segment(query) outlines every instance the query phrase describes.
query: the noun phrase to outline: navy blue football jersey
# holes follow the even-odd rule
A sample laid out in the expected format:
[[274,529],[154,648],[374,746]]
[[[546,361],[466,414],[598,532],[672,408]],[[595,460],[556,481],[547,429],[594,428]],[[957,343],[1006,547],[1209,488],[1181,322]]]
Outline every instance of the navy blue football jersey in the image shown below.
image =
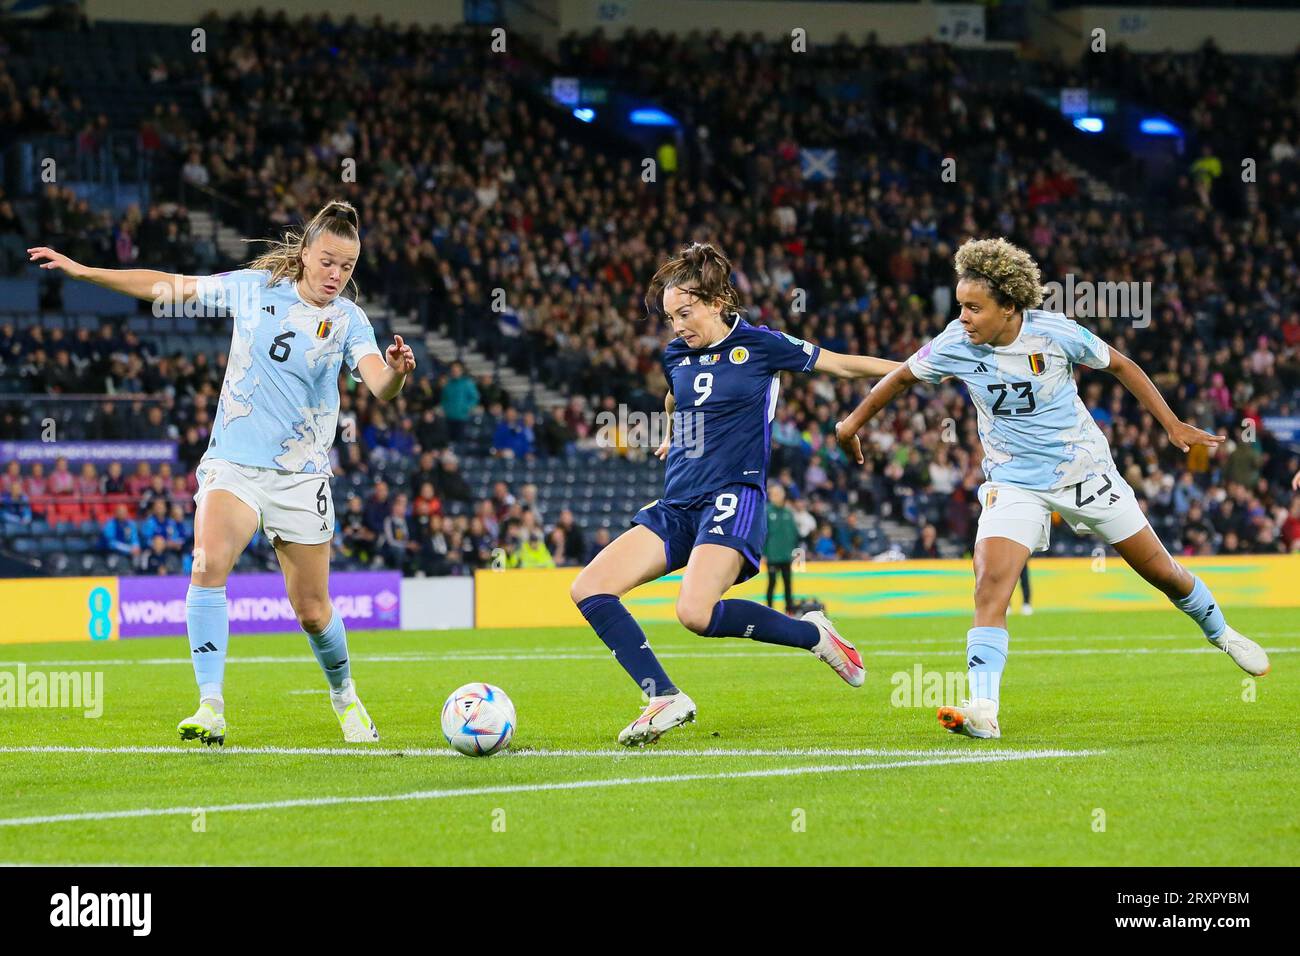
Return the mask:
[[675,401],[671,445],[667,461],[663,501],[690,502],[719,488],[741,482],[765,490],[770,450],[770,431],[779,395],[780,371],[809,372],[815,366],[821,347],[767,328],[752,326],[737,315],[728,335],[712,346],[692,349],[677,337],[666,346],[661,361]]

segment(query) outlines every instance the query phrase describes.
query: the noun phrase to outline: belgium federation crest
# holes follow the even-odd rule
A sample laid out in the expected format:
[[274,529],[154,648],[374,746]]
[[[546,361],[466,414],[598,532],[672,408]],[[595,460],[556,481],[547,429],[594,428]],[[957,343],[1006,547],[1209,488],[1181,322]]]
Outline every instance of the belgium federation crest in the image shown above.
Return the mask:
[[328,338],[332,330],[333,323],[331,319],[326,318],[319,321],[316,327],[315,334],[317,338],[322,339]]
[[1045,358],[1042,353],[1032,353],[1028,355],[1028,362],[1032,373],[1036,375],[1040,375],[1045,371],[1046,365]]

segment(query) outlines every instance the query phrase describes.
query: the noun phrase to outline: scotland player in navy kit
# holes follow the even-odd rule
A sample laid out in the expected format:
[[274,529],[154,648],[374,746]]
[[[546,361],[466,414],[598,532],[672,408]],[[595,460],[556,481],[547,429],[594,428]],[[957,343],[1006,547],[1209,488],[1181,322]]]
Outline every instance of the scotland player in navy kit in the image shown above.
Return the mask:
[[884,375],[897,365],[884,359],[836,354],[785,334],[750,325],[741,317],[727,259],[710,245],[696,243],[663,265],[653,278],[645,301],[652,312],[665,313],[675,337],[663,351],[663,368],[670,387],[665,403],[672,430],[657,454],[667,460],[664,496],[640,509],[632,527],[602,551],[577,577],[570,592],[580,611],[650,700],[642,713],[617,739],[625,745],[643,745],[696,716],[696,704],[672,683],[651,650],[644,634],[620,601],[634,587],[685,567],[676,610],[679,621],[694,633],[711,637],[737,636],[811,651],[853,686],[861,686],[866,675],[856,648],[838,634],[825,614],[815,611],[796,620],[757,602],[721,599],[728,588],[757,574],[766,528],[766,487],[771,423],[779,396],[780,373],[822,371],[848,378]]
[[222,744],[225,737],[223,682],[229,632],[226,581],[237,560],[259,527],[273,543],[284,575],[288,597],[329,684],[334,712],[349,743],[378,741],[378,732],[358,697],[351,677],[344,624],[328,597],[328,572],[334,521],[329,459],[339,411],[338,376],[344,364],[382,401],[395,398],[415,364],[412,351],[398,336],[383,356],[367,316],[352,300],[341,297],[360,252],[357,214],[349,203],[334,201],[318,211],[301,234],[291,233],[247,269],[210,277],[172,275],[150,270],[89,269],[44,246],[29,250],[32,259],[80,279],[142,299],[177,303],[193,301],[233,314],[232,346],[208,448],[197,470],[194,564],[186,603],[187,625],[200,701],[198,711],[178,725],[182,738]]
[[948,731],[978,738],[997,738],[1000,682],[1008,651],[1007,609],[1014,586],[1031,552],[1048,548],[1051,513],[1055,511],[1077,528],[1091,531],[1113,546],[1129,565],[1197,623],[1208,640],[1253,676],[1267,674],[1270,662],[1260,646],[1231,628],[1205,584],[1169,556],[1144,515],[1133,492],[1115,468],[1107,442],[1079,396],[1071,370],[1077,363],[1112,373],[1164,427],[1172,444],[1186,452],[1194,443],[1214,447],[1225,440],[1178,419],[1143,370],[1066,316],[1037,309],[1043,297],[1038,266],[1027,253],[1002,239],[965,242],[955,256],[960,317],[875,386],[869,396],[837,426],[837,438],[852,458],[862,464],[858,432],[891,400],[919,381],[936,383],[951,375],[964,383],[977,412],[986,480],[979,490],[981,512],[974,555],[976,619],[967,636],[970,699],[961,706],[939,708],[939,720]]

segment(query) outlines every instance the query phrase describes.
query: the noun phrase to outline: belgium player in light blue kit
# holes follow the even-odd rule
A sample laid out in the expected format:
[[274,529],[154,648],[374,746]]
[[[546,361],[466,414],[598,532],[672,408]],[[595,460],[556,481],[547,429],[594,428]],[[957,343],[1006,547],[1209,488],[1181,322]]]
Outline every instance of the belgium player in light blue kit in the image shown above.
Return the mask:
[[343,298],[360,251],[357,214],[350,203],[335,201],[322,208],[300,233],[291,233],[243,270],[207,277],[172,275],[144,269],[114,270],[87,268],[44,246],[29,250],[32,260],[104,287],[153,302],[196,302],[233,316],[232,345],[208,447],[197,470],[194,562],[186,603],[188,632],[200,700],[197,712],[179,723],[181,738],[221,744],[226,736],[223,684],[230,629],[225,584],[237,560],[259,527],[273,544],[284,575],[287,594],[329,684],[334,710],[347,742],[378,741],[376,727],[358,697],[351,675],[344,624],[328,597],[328,574],[334,515],[329,458],[339,411],[338,375],[346,365],[381,401],[395,399],[414,366],[414,356],[399,335],[382,355],[368,318],[352,299]]
[[667,463],[663,496],[640,510],[631,527],[599,554],[576,578],[571,594],[580,611],[649,700],[641,715],[618,736],[620,744],[641,745],[694,718],[697,705],[668,678],[621,598],[633,588],[685,567],[676,608],[678,620],[690,630],[705,637],[739,637],[808,650],[832,667],[851,686],[861,686],[866,674],[854,645],[842,638],[822,611],[795,620],[758,602],[722,598],[728,588],[757,574],[766,530],[766,493],[771,424],[779,398],[780,372],[805,373],[820,371],[847,378],[883,375],[898,365],[885,359],[837,354],[788,335],[752,325],[742,318],[728,260],[711,245],[696,243],[663,265],[653,278],[645,301],[651,312],[665,315],[674,336],[662,354],[662,367],[669,386],[664,408],[671,420],[671,433],[657,452]]
[[1164,548],[1112,460],[1108,444],[1078,394],[1073,375],[1074,365],[1106,370],[1115,376],[1164,427],[1172,444],[1186,452],[1192,445],[1216,446],[1225,440],[1179,420],[1148,377],[1134,362],[1064,315],[1037,310],[1043,296],[1038,265],[1027,253],[1002,239],[967,241],[955,256],[960,317],[875,386],[867,398],[837,426],[837,437],[848,454],[863,463],[858,433],[887,403],[918,382],[936,383],[950,376],[963,382],[976,409],[986,480],[977,493],[982,507],[974,554],[976,619],[966,638],[970,699],[960,706],[940,708],[939,720],[947,730],[983,739],[1001,736],[998,712],[1001,679],[1008,652],[1007,609],[1016,582],[1032,551],[1048,549],[1051,514],[1056,511],[1075,528],[1092,532],[1114,547],[1130,566],[1194,620],[1208,639],[1250,674],[1264,675],[1270,665],[1260,645],[1233,630],[1205,584],[1175,561]]

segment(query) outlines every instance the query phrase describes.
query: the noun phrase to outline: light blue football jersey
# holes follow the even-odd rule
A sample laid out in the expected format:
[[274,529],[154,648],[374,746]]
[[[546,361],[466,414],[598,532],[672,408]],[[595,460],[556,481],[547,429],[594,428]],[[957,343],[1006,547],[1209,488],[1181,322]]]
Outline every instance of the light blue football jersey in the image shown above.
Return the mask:
[[958,319],[908,359],[909,369],[921,380],[933,384],[950,375],[964,382],[977,411],[979,436],[984,447],[983,471],[988,480],[1037,490],[1060,490],[1114,469],[1109,445],[1078,394],[1072,371],[1075,364],[1101,369],[1110,366],[1110,348],[1092,332],[1062,314],[1025,309],[1021,332],[1012,344],[997,347],[972,344]]
[[339,408],[338,374],[344,361],[353,372],[364,355],[380,353],[373,328],[364,311],[352,301],[341,297],[320,308],[304,303],[290,278],[269,287],[269,271],[240,270],[198,279],[197,296],[209,308],[224,308],[234,316],[228,364],[214,420],[209,447],[202,457],[298,473],[331,474],[328,456],[336,431]]

